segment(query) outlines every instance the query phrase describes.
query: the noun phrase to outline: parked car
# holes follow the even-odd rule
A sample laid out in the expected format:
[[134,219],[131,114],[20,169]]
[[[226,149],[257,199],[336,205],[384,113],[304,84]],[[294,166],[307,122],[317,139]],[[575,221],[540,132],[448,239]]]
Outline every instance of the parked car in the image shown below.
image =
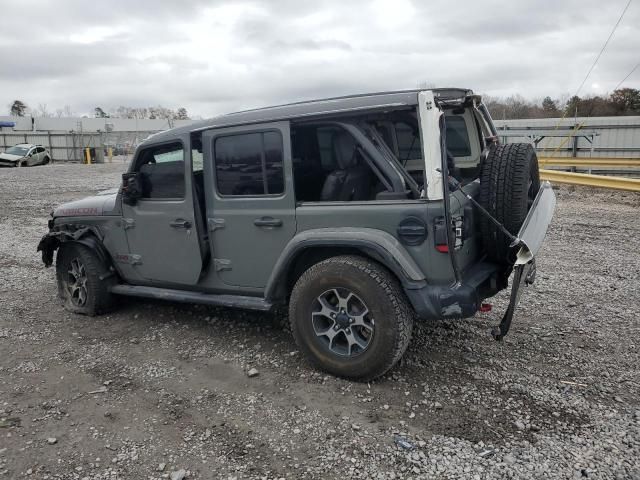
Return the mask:
[[70,311],[93,316],[115,307],[117,294],[266,311],[287,304],[292,331],[301,351],[322,370],[344,377],[366,380],[385,374],[402,356],[410,340],[414,319],[468,318],[483,308],[483,300],[506,288],[513,273],[510,304],[493,337],[500,340],[509,329],[522,286],[535,279],[535,259],[555,209],[555,196],[549,182],[540,183],[536,153],[530,144],[501,144],[481,97],[466,89],[433,89],[361,95],[305,102],[236,113],[155,134],[139,145],[119,188],[56,207],[49,222],[49,230],[38,246],[46,266],[52,265],[56,249],[56,271],[60,297]]
[[25,144],[18,144],[7,149],[4,153],[0,153],[0,167],[19,167],[26,166],[45,165],[51,163],[51,155],[46,148],[41,145]]

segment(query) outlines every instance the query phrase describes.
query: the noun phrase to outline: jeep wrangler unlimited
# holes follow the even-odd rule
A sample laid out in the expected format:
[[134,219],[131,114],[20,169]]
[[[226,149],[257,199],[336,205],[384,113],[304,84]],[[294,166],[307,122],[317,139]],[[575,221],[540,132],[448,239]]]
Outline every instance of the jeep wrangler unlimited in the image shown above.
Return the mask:
[[124,295],[267,311],[278,305],[288,305],[290,326],[300,349],[318,367],[333,374],[354,379],[372,379],[388,371],[402,355],[410,341],[413,320],[472,317],[487,298],[506,288],[512,275],[511,300],[501,323],[492,331],[497,340],[507,334],[522,285],[534,281],[535,259],[555,209],[555,196],[548,182],[540,184],[536,154],[529,144],[500,144],[489,114],[478,95],[467,89],[437,89],[368,94],[304,102],[234,113],[152,135],[138,147],[120,188],[59,206],[52,214],[48,232],[37,246],[47,267],[53,264],[55,250],[59,294],[68,310],[92,316],[108,310]]

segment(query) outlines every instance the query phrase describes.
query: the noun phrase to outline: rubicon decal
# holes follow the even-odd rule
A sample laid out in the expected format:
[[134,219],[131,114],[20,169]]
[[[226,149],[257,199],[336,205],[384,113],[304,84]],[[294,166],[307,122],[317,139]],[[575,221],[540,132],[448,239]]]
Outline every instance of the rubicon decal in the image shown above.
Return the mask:
[[73,216],[94,215],[99,215],[99,209],[95,207],[85,207],[83,208],[68,208],[60,209],[59,214],[63,216]]

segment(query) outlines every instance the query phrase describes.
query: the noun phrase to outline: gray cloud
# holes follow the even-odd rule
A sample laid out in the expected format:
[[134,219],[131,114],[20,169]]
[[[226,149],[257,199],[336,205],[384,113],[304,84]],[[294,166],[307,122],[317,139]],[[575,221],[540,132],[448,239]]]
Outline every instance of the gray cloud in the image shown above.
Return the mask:
[[[278,0],[261,1],[161,0],[94,2],[71,0],[64,2],[5,0],[0,7],[3,19],[29,19],[30,30],[22,21],[4,21],[0,36],[0,109],[18,97],[34,107],[45,102],[51,110],[69,104],[77,113],[90,113],[97,104],[108,110],[120,105],[186,107],[194,114],[208,116],[231,110],[294,100],[367,91],[415,87],[420,81],[442,86],[462,86],[493,95],[519,93],[530,98],[574,93],[625,5],[625,0],[611,0],[604,9],[601,1],[591,0],[499,2],[391,0],[320,1]],[[640,6],[633,4],[581,94],[602,93],[612,89],[638,61]],[[627,87],[640,85],[638,72],[627,81]]]

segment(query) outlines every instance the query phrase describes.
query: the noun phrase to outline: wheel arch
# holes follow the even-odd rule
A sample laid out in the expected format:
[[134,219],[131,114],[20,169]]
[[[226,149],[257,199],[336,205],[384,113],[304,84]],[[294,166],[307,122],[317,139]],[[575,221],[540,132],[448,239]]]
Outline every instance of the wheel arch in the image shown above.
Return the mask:
[[93,226],[81,226],[75,225],[76,229],[72,230],[67,229],[63,230],[51,231],[42,237],[38,245],[37,250],[42,252],[42,260],[46,267],[52,266],[54,253],[62,244],[74,242],[85,246],[95,252],[101,262],[108,268],[114,266],[112,259],[102,241],[102,235],[99,229]]
[[389,270],[398,280],[404,288],[418,288],[426,283],[424,274],[403,246],[389,233],[374,229],[338,228],[334,229],[316,229],[303,232],[295,236],[285,247],[274,268],[265,289],[265,300],[276,302],[285,300],[294,284],[301,274],[314,264],[331,257],[348,254],[359,255],[375,261]]

